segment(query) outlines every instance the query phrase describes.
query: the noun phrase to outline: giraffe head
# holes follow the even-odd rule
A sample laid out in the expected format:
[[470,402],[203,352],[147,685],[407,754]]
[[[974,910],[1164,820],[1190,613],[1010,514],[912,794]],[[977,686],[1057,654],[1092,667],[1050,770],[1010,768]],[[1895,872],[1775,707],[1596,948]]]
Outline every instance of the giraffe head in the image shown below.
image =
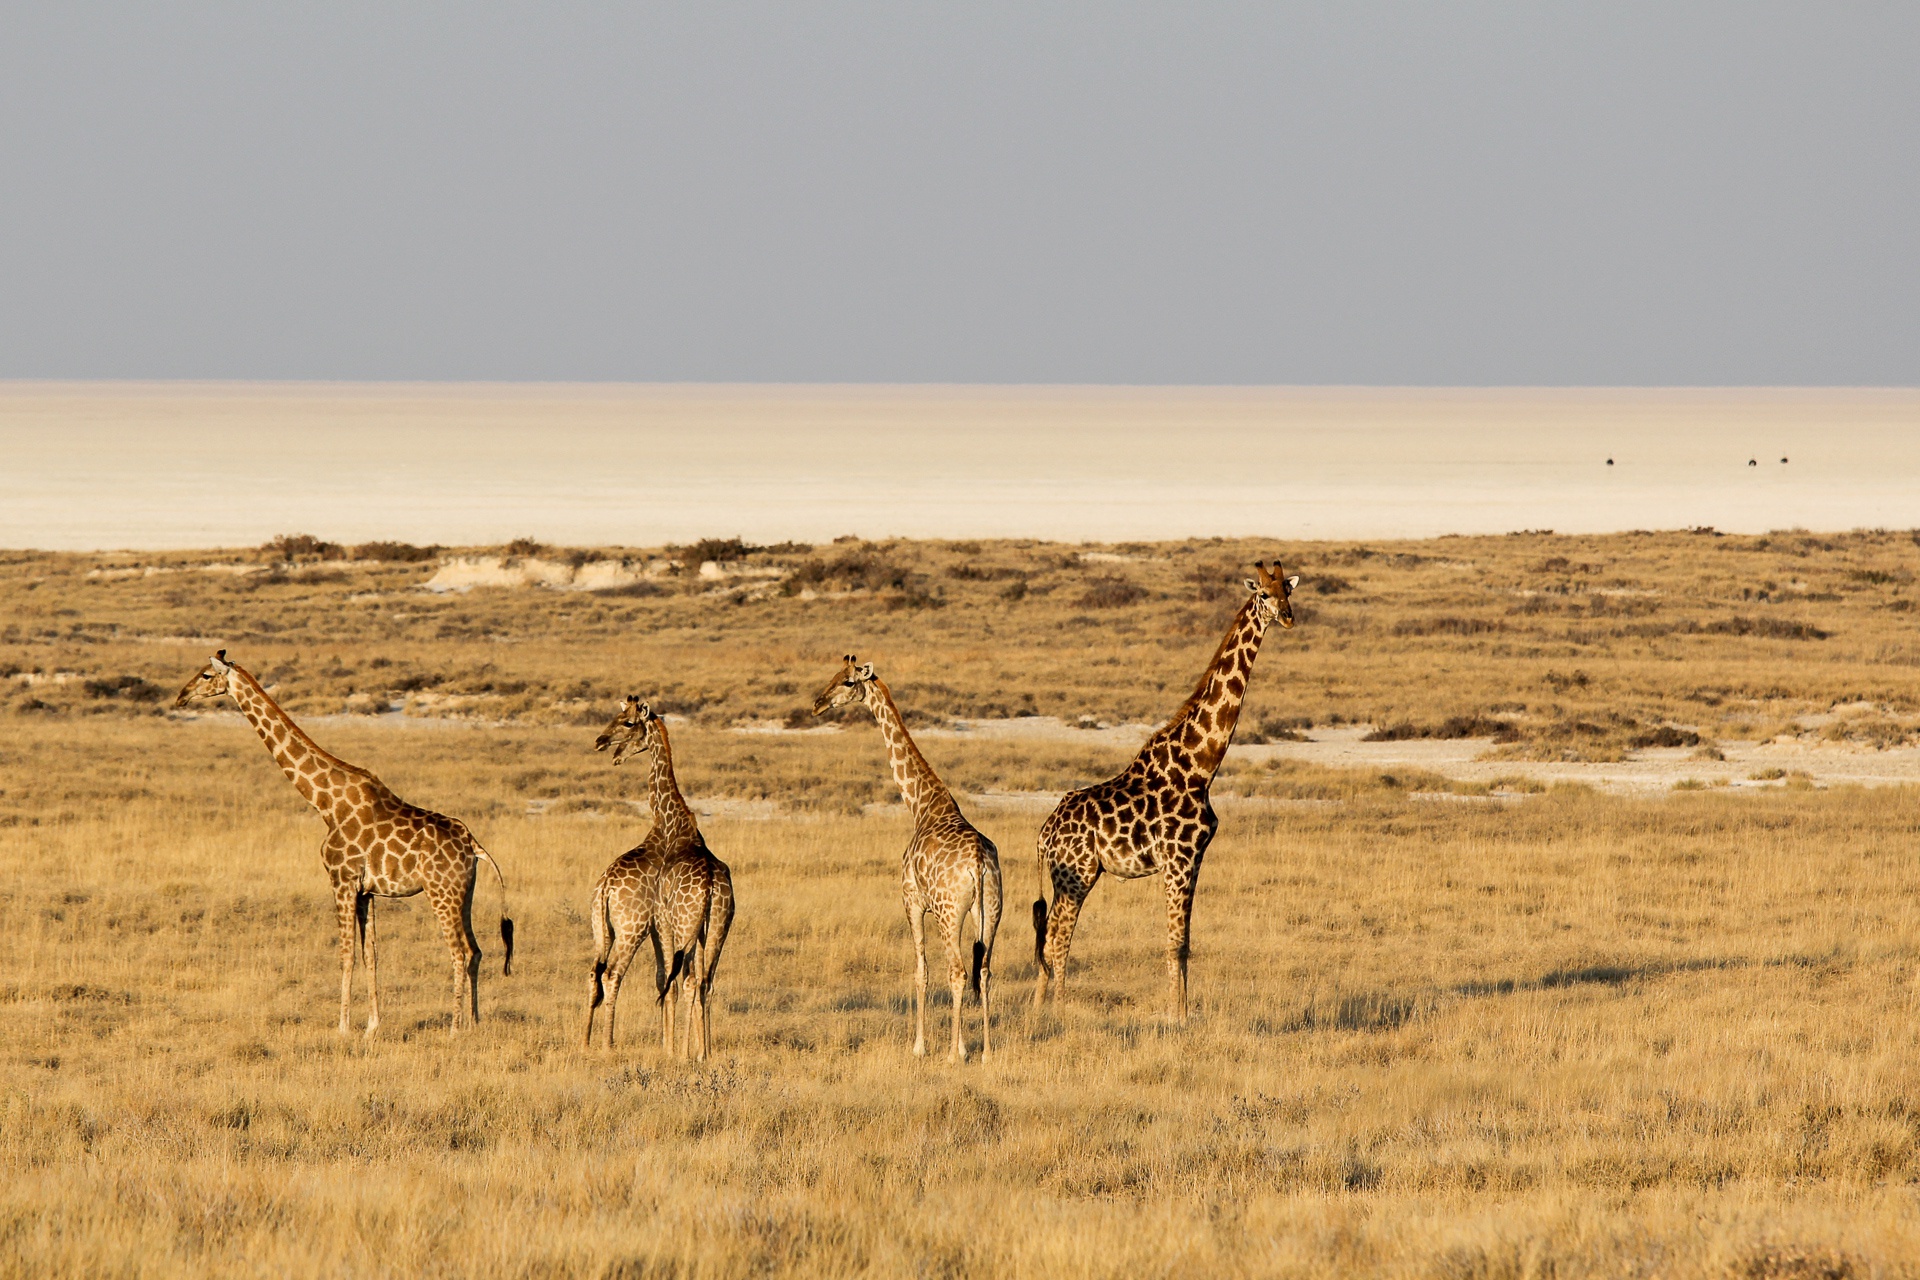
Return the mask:
[[226,650],[222,649],[216,652],[209,664],[183,686],[173,703],[176,710],[192,702],[211,700],[226,695],[229,691],[230,674],[234,668],[226,660]]
[[845,655],[842,669],[821,691],[814,701],[812,715],[819,716],[830,710],[858,701],[864,703],[877,676],[871,663],[860,664],[854,655]]
[[629,695],[623,702],[621,711],[595,740],[595,751],[613,749],[613,761],[617,766],[627,755],[643,753],[654,748],[658,739],[657,729],[658,717],[645,702],[640,701],[637,696]]
[[1246,579],[1244,584],[1254,595],[1256,610],[1263,625],[1277,620],[1283,628],[1293,628],[1295,621],[1290,605],[1290,595],[1300,581],[1298,575],[1282,577],[1280,564],[1276,559],[1271,571],[1261,562],[1255,562],[1257,578]]

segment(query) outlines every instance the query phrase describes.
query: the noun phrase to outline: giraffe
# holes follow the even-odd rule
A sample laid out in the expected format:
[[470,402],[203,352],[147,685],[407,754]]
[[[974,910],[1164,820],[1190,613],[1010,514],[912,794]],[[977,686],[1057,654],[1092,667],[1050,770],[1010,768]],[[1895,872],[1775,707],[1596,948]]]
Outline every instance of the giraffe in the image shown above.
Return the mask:
[[[915,946],[915,1056],[926,1054],[926,1009],[928,984],[924,916],[930,911],[946,945],[952,1001],[952,1041],[947,1060],[965,1062],[968,1053],[962,1029],[961,1005],[968,984],[980,998],[983,1034],[982,1057],[991,1056],[991,958],[1002,907],[1002,882],[996,846],[967,820],[951,794],[913,742],[889,690],[871,666],[847,654],[841,671],[822,689],[813,706],[814,716],[858,700],[873,715],[885,742],[893,775],[914,818],[914,831],[903,857],[903,899]],[[976,917],[978,936],[972,951],[970,977],[962,956],[962,933],[970,909]]]
[[[1193,897],[1202,859],[1219,823],[1207,795],[1210,783],[1230,744],[1259,646],[1269,624],[1276,619],[1284,629],[1295,625],[1289,599],[1300,579],[1282,576],[1277,561],[1272,571],[1256,562],[1257,578],[1244,581],[1249,593],[1191,696],[1166,725],[1149,738],[1127,770],[1110,780],[1065,795],[1041,828],[1037,847],[1041,897],[1033,904],[1037,974],[1033,1008],[1040,1009],[1051,977],[1056,1005],[1063,995],[1070,941],[1084,901],[1103,871],[1125,879],[1161,872],[1166,893],[1168,1014],[1183,1024],[1187,1015],[1186,982]],[[1044,894],[1050,882],[1054,894],[1050,910]]]
[[505,911],[506,884],[498,863],[461,822],[401,801],[370,771],[345,763],[320,748],[265,691],[253,675],[227,659],[224,648],[176,695],[174,708],[231,695],[291,783],[320,814],[329,829],[321,853],[333,887],[340,934],[341,989],[340,1034],[350,1032],[351,986],[356,937],[365,956],[370,1011],[364,1034],[371,1039],[380,1024],[373,898],[402,898],[425,892],[438,920],[455,969],[454,1031],[478,1023],[477,978],[481,954],[471,928],[471,907],[479,861],[485,860],[493,869],[503,894],[500,928],[504,951],[503,976],[512,974],[513,923]]
[[[591,1046],[594,1011],[603,1000],[608,1004],[607,1048],[614,1045],[614,1017],[620,986],[642,940],[651,939],[654,948],[664,1051],[676,1051],[675,1003],[686,1005],[686,1055],[704,1060],[710,1049],[709,994],[735,909],[729,868],[710,852],[676,783],[666,725],[647,703],[629,695],[617,716],[596,739],[595,750],[612,749],[616,767],[627,755],[651,751],[650,798],[654,824],[640,845],[614,861],[596,887],[591,914],[596,950],[585,1040]],[[681,989],[678,1002],[672,997],[676,982]]]

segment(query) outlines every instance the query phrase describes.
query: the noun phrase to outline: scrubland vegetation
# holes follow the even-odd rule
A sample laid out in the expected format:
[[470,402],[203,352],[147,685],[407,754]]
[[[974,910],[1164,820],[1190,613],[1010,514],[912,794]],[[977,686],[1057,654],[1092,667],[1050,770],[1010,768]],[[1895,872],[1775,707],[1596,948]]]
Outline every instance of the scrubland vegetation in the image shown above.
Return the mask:
[[[105,557],[9,552],[0,568],[0,919],[0,1270],[29,1275],[351,1274],[529,1276],[939,1275],[1860,1276],[1920,1274],[1920,1068],[1915,1067],[1918,799],[1910,788],[1689,792],[1642,800],[1525,783],[1526,763],[1784,735],[1870,747],[1909,741],[1920,705],[1909,535],[1691,534],[1320,545],[837,544],[832,547],[432,551],[287,543],[267,552]],[[1090,723],[1152,722],[1183,698],[1239,599],[1246,561],[1278,555],[1303,576],[1297,629],[1268,639],[1245,726],[1271,738],[1356,721],[1389,735],[1475,736],[1515,760],[1510,786],[1229,759],[1217,789],[1224,822],[1199,884],[1190,1026],[1158,1018],[1163,908],[1155,885],[1105,884],[1083,916],[1066,1010],[1030,1014],[1031,928],[1010,908],[997,951],[997,1056],[958,1068],[910,1057],[911,953],[898,902],[899,811],[870,728],[777,733],[848,650],[875,660],[918,725],[1028,713]],[[383,1028],[374,1043],[335,1035],[335,934],[314,819],[237,716],[168,716],[173,689],[224,645],[333,751],[376,770],[403,796],[468,819],[511,877],[519,935],[514,977],[483,965],[480,1030],[448,1039],[450,973],[424,906],[381,903]],[[715,992],[714,1058],[702,1067],[664,1058],[630,983],[620,1051],[581,1053],[593,878],[643,830],[642,781],[590,753],[591,734],[625,691],[684,716],[675,754],[712,846],[733,866],[740,910]],[[925,748],[1002,851],[1011,905],[1030,900],[1041,793],[1107,776],[1127,755],[1096,736],[929,738]],[[500,586],[438,595],[421,587],[456,558],[627,567],[605,592]]]

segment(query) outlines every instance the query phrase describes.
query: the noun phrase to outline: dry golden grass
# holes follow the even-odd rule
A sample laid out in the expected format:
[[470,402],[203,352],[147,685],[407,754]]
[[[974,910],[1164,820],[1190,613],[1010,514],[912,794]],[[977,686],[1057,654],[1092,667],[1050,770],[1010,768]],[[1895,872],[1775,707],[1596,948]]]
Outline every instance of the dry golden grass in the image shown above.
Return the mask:
[[[1067,1010],[1030,1016],[1031,929],[1013,908],[1000,936],[997,1058],[957,1068],[910,1058],[910,950],[898,903],[899,813],[837,813],[890,793],[872,734],[728,734],[729,719],[777,716],[812,693],[823,652],[874,652],[946,715],[997,705],[1129,719],[1163,714],[1187,689],[1214,636],[1170,634],[1172,619],[1223,605],[1172,598],[1184,561],[1118,564],[1161,598],[1079,613],[954,592],[946,608],[887,608],[887,592],[739,605],[693,594],[611,601],[503,591],[437,602],[419,627],[348,603],[361,581],[290,580],[226,598],[212,575],[88,581],[89,559],[17,556],[4,577],[14,663],[32,674],[139,675],[171,692],[208,647],[155,639],[215,633],[305,712],[336,710],[375,671],[458,672],[529,683],[518,723],[320,724],[321,741],[417,801],[469,819],[510,875],[520,939],[514,978],[483,967],[480,1030],[449,1041],[450,974],[427,911],[381,903],[385,1026],[373,1045],[333,1033],[337,970],[317,823],[236,716],[174,721],[145,713],[138,686],[20,681],[0,753],[0,1270],[17,1274],[934,1275],[1858,1276],[1920,1274],[1920,1068],[1915,1068],[1916,796],[1907,788],[1610,798],[1572,789],[1496,799],[1442,780],[1233,764],[1196,909],[1193,1024],[1176,1030],[1157,1018],[1163,921],[1156,884],[1105,884],[1082,919]],[[1860,700],[1897,725],[1916,709],[1900,583],[1846,575],[1901,571],[1905,535],[1823,539],[1836,550],[1760,550],[1674,534],[1576,552],[1573,539],[1478,541],[1448,570],[1454,539],[1339,566],[1349,583],[1262,657],[1256,712],[1438,725],[1449,715],[1504,715],[1544,742],[1540,727],[1607,713],[1719,734]],[[641,832],[640,780],[590,754],[591,727],[554,723],[627,688],[728,691],[675,738],[692,795],[785,800],[787,817],[702,823],[735,875],[741,908],[715,992],[715,1058],[703,1068],[665,1059],[631,993],[620,1053],[580,1052],[590,946],[583,911],[594,877]],[[1609,558],[1603,579],[1652,580],[1664,635],[1568,636],[1643,623],[1504,610],[1501,582],[1552,554]],[[1105,775],[1125,759],[1112,747],[935,740],[927,754],[966,790],[1062,787]],[[1003,850],[1012,908],[1031,899],[1038,805],[973,803],[972,816]],[[1732,604],[1739,565],[1824,599]],[[1708,629],[1720,617],[1780,617],[1830,632],[1826,641]],[[1430,617],[1504,619],[1508,631],[1400,627]],[[1013,550],[908,549],[983,563]]]

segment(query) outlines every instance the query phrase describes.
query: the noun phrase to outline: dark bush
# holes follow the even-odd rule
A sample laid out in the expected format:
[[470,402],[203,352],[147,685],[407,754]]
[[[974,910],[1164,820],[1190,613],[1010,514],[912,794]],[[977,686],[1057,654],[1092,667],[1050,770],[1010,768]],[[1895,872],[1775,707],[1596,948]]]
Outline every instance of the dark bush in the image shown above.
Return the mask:
[[164,695],[164,690],[135,675],[123,675],[115,677],[87,680],[83,685],[88,696],[98,699],[119,698],[127,701],[143,703],[159,701]]
[[1405,619],[1395,624],[1391,631],[1398,636],[1422,636],[1438,634],[1473,635],[1503,631],[1507,629],[1506,624],[1496,620],[1448,615],[1430,618]]
[[1027,571],[1019,568],[1007,566],[978,566],[971,563],[951,565],[946,572],[948,576],[955,579],[971,581],[987,581],[1024,580],[1029,576]]
[[1236,575],[1236,565],[1222,563],[1194,566],[1185,576],[1185,581],[1192,585],[1195,599],[1201,602],[1210,602],[1235,596],[1242,591],[1243,574]]
[[350,558],[355,561],[389,562],[396,563],[418,563],[435,558],[443,549],[437,545],[422,547],[408,543],[388,541],[375,541],[356,545],[350,549]]
[[1499,742],[1519,741],[1518,731],[1512,722],[1477,714],[1452,716],[1437,724],[1420,726],[1408,721],[1378,728],[1364,736],[1363,741],[1376,742],[1419,739],[1452,740],[1487,737]]
[[906,567],[893,563],[875,551],[850,551],[830,561],[815,558],[804,561],[783,581],[782,592],[791,595],[806,587],[826,589],[837,586],[849,590],[862,589],[877,592],[890,589],[905,590],[912,574]]
[[504,547],[504,554],[510,557],[537,557],[543,555],[548,549],[545,545],[530,537],[521,537],[513,540]]
[[1145,598],[1148,594],[1145,590],[1129,580],[1114,576],[1104,576],[1091,580],[1077,602],[1080,607],[1097,608],[1117,608],[1129,606]]
[[1653,747],[1687,747],[1700,745],[1701,739],[1698,733],[1668,725],[1662,725],[1650,730],[1633,735],[1629,740],[1629,746],[1635,749]]
[[1824,640],[1830,637],[1830,633],[1806,623],[1785,619],[1736,616],[1714,621],[1701,629],[1708,633],[1795,640],[1809,639]]
[[328,559],[340,557],[344,552],[340,544],[319,539],[309,534],[278,535],[261,546],[260,551],[279,561],[290,562],[305,559]]
[[685,563],[696,566],[708,561],[725,562],[743,559],[752,554],[767,549],[746,543],[739,537],[726,538],[704,538],[678,551],[679,558]]

